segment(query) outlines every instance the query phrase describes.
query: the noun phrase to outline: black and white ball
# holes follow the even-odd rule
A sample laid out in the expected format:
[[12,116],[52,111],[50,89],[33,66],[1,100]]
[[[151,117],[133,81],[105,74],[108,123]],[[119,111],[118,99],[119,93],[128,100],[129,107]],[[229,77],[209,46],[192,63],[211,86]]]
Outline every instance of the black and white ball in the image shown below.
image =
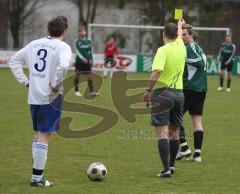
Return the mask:
[[87,172],[88,178],[93,181],[103,181],[107,175],[107,171],[106,167],[102,164],[98,162],[95,162],[93,163],[88,167]]

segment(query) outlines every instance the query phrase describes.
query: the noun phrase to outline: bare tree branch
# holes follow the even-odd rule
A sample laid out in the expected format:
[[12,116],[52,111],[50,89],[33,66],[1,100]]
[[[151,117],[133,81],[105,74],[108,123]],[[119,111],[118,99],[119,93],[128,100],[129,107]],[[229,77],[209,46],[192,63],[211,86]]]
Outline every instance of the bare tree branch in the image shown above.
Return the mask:
[[[79,9],[79,25],[82,25],[87,26],[87,24],[91,22],[91,23],[94,22],[95,16],[96,18],[97,1],[98,0],[85,0],[87,1],[81,0],[69,0],[71,1],[77,5]],[[86,2],[86,4],[83,3]],[[83,11],[86,10],[85,12]]]
[[88,0],[87,3],[87,10],[86,17],[86,21],[89,21],[90,16],[91,12],[91,0]]
[[13,40],[13,46],[14,48],[18,48],[20,45],[20,31],[23,26],[25,21],[30,15],[34,13],[37,7],[39,1],[35,0],[0,0],[0,4],[1,10],[3,10],[5,12],[9,19],[9,22],[8,20],[10,30]]
[[93,0],[93,5],[92,10],[91,14],[92,12],[90,22],[93,23],[96,15],[97,1],[98,0]]

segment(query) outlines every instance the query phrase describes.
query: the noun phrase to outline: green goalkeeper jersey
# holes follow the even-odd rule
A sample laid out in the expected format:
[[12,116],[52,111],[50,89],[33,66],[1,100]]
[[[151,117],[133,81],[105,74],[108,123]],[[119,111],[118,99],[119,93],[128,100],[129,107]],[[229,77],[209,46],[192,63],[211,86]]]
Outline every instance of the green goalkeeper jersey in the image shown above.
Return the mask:
[[186,89],[190,89],[199,92],[207,92],[207,72],[206,74],[207,66],[207,58],[200,46],[195,42],[193,41],[186,45],[187,54],[185,68],[183,78],[183,88]]
[[76,40],[75,44],[76,54],[76,64],[81,64],[83,63],[83,59],[84,59],[88,60],[89,64],[92,64],[92,58],[93,60],[92,53],[92,41],[86,38],[82,39],[80,37]]
[[218,61],[224,62],[224,63],[228,64],[232,62],[233,61],[236,50],[236,46],[232,43],[223,43],[218,55]]

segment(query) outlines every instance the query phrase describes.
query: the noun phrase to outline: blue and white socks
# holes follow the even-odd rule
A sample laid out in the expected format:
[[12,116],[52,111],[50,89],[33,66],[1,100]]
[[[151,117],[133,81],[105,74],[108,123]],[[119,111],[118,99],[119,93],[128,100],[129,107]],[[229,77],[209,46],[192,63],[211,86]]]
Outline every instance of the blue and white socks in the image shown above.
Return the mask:
[[34,143],[33,154],[33,170],[32,181],[40,182],[43,176],[43,170],[44,170],[47,159],[48,149],[48,144],[41,143],[37,142]]

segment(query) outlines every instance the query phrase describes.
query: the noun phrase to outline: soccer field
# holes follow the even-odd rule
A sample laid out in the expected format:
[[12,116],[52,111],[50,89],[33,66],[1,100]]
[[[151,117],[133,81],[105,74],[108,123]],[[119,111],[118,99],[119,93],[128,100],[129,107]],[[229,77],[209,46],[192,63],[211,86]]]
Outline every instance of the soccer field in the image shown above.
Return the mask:
[[[50,144],[45,176],[56,184],[53,188],[33,188],[29,186],[32,168],[31,149],[31,142],[33,134],[29,109],[27,102],[27,89],[16,82],[9,69],[0,69],[0,132],[0,194],[8,194],[13,193],[20,194],[69,193],[90,194],[202,194],[236,194],[240,193],[240,148],[239,144],[240,128],[239,112],[240,108],[240,77],[234,77],[233,82],[232,93],[217,92],[218,76],[208,76],[209,90],[206,101],[203,122],[205,133],[202,154],[202,163],[193,163],[185,160],[176,162],[176,168],[175,175],[169,179],[161,179],[155,178],[156,173],[160,171],[162,167],[158,154],[156,137],[154,135],[154,129],[150,124],[150,115],[138,115],[136,123],[129,123],[118,113],[112,102],[109,78],[104,79],[103,85],[100,90],[100,97],[90,100],[74,97],[72,91],[65,96],[68,101],[80,102],[110,109],[119,115],[118,123],[108,131],[92,137],[83,139],[77,138],[64,138],[56,134]],[[91,182],[86,175],[86,170],[89,164],[96,161],[105,164],[108,170],[108,177],[102,182]],[[72,128],[83,128],[97,124],[101,119],[95,116],[78,113],[65,112],[63,115],[73,116]],[[193,149],[192,131],[189,115],[185,115],[184,121],[187,129],[190,144]],[[140,79],[147,78],[149,74],[133,73],[128,75],[132,79]],[[83,84],[82,89],[87,85]]]

